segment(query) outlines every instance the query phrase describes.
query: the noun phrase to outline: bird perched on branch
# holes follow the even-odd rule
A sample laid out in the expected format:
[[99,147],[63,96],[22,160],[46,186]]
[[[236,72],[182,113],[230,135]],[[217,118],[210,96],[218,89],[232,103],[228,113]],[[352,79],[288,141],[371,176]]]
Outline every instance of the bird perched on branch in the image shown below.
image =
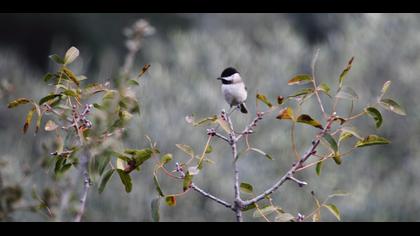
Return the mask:
[[221,89],[223,94],[226,101],[231,107],[235,106],[239,107],[242,113],[249,113],[246,107],[245,102],[247,98],[247,89],[239,73],[236,69],[232,67],[227,67],[222,73],[218,80],[221,80],[222,84]]

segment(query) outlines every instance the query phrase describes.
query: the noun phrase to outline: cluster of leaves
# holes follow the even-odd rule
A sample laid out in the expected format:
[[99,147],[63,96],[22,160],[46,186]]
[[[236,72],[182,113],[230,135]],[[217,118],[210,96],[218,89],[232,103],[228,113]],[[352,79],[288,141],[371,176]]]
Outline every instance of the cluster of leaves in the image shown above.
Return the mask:
[[[389,144],[389,140],[376,134],[360,135],[358,130],[355,126],[351,125],[352,121],[365,115],[371,117],[374,122],[376,129],[380,128],[383,122],[383,117],[379,109],[381,108],[405,117],[406,113],[402,106],[393,99],[387,98],[383,98],[391,85],[391,81],[386,81],[383,86],[374,104],[366,105],[360,113],[353,115],[353,109],[354,103],[358,101],[358,96],[354,89],[343,84],[352,66],[354,58],[351,58],[346,67],[339,76],[337,89],[334,95],[331,93],[331,89],[329,85],[325,83],[317,85],[313,74],[301,74],[294,76],[288,81],[288,85],[311,85],[295,92],[286,98],[279,96],[277,100],[278,105],[282,105],[289,101],[294,101],[296,105],[295,110],[290,103],[285,107],[281,109],[276,118],[280,120],[288,120],[292,122],[292,143],[294,151],[299,159],[295,145],[294,134],[294,128],[296,123],[300,123],[314,127],[318,129],[324,129],[322,122],[316,119],[312,115],[301,113],[303,103],[313,96],[317,96],[324,118],[333,117],[336,125],[335,130],[328,132],[323,135],[321,143],[330,151],[324,154],[316,154],[319,160],[300,168],[303,169],[315,165],[317,175],[321,174],[322,165],[326,159],[333,159],[339,166],[342,162],[342,157],[349,155],[355,149],[374,145]],[[314,221],[320,221],[320,208],[325,207],[340,220],[340,216],[338,208],[332,204],[320,204],[316,198],[317,210],[312,214]],[[336,110],[339,100],[347,100],[351,104],[348,116],[339,115]],[[327,99],[330,99],[332,106],[330,116],[324,110],[320,94],[324,94]],[[350,150],[344,151],[340,150],[340,145],[346,140],[351,138],[355,139]],[[274,107],[267,97],[261,94],[257,94],[257,100],[261,101],[272,109]],[[341,194],[334,194],[330,196],[341,196]]]
[[[111,88],[111,82],[84,84],[88,77],[81,75],[77,75],[69,66],[79,55],[79,50],[74,47],[70,47],[63,58],[57,55],[51,55],[50,59],[58,65],[57,71],[53,73],[48,73],[42,78],[49,86],[53,87],[53,91],[38,100],[27,98],[19,98],[12,101],[8,104],[8,108],[15,108],[26,104],[31,106],[26,116],[23,128],[23,133],[27,132],[32,122],[34,114],[37,114],[35,125],[35,133],[38,133],[43,122],[45,132],[54,132],[56,137],[54,144],[48,155],[55,160],[54,169],[55,176],[60,177],[73,166],[78,167],[82,155],[87,155],[89,159],[89,173],[91,178],[98,174],[102,179],[99,189],[102,193],[107,182],[116,170],[127,192],[131,191],[132,185],[129,173],[135,169],[139,170],[140,165],[151,156],[151,149],[138,150],[130,149],[125,149],[123,154],[118,153],[118,148],[122,142],[121,137],[126,133],[125,128],[135,113],[140,114],[140,106],[131,87],[139,85],[138,79],[146,72],[150,65],[146,65],[135,79],[131,79],[127,76],[120,75],[115,81],[117,88]],[[115,157],[116,169],[111,162],[112,157]],[[105,172],[109,165],[110,169]],[[49,168],[49,164],[44,166]]]

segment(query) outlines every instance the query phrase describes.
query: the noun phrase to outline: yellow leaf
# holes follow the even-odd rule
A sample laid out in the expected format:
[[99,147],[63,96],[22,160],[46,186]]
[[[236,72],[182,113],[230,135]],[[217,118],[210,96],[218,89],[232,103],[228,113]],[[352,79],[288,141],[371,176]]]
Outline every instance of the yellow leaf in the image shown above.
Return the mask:
[[220,117],[218,117],[217,122],[227,133],[230,133],[231,131],[230,127],[227,121],[224,120]]
[[279,112],[279,115],[275,118],[280,119],[286,119],[293,120],[293,112],[292,108],[288,107],[287,107],[283,109]]
[[45,126],[45,131],[53,131],[57,129],[58,127],[58,125],[53,121],[52,120],[48,120]]
[[66,53],[64,58],[64,62],[65,64],[69,64],[75,60],[79,55],[79,50],[75,47],[71,47]]

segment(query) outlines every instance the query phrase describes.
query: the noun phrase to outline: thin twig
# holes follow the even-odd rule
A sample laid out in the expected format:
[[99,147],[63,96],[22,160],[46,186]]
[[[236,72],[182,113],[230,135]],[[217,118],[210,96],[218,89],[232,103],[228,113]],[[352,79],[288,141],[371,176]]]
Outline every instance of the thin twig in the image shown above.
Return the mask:
[[74,221],[76,222],[80,222],[83,215],[84,215],[86,202],[87,196],[90,186],[91,182],[88,171],[89,167],[89,156],[86,154],[85,153],[82,157],[82,161],[81,165],[83,169],[82,172],[84,183],[84,185],[82,195],[80,199],[80,207]]
[[311,156],[315,154],[315,150],[319,144],[320,143],[320,139],[327,133],[334,119],[333,115],[332,117],[329,118],[327,123],[325,127],[315,138],[312,142],[312,145],[299,161],[292,166],[292,168],[271,187],[261,194],[254,198],[243,202],[244,206],[245,207],[255,203],[263,199],[267,196],[271,194],[275,191],[285,182],[290,179],[291,176],[295,173],[297,169],[301,168],[303,163]]
[[320,97],[318,92],[317,87],[315,73],[315,68],[317,60],[319,53],[319,49],[317,49],[314,56],[311,67],[312,71],[312,80],[314,88],[314,92],[316,96],[322,112],[325,118],[326,118],[327,120],[328,116],[326,113]]
[[296,147],[295,134],[295,122],[292,122],[291,133],[291,139],[292,145],[292,149],[295,155],[297,161],[299,161],[300,157],[300,155],[299,155]]
[[290,176],[287,178],[295,182],[301,187],[305,185],[306,185],[308,184],[304,181],[299,180],[296,178],[292,176]]
[[253,133],[253,128],[256,127],[257,123],[262,119],[265,113],[263,112],[258,112],[257,115],[252,121],[241,133],[237,135],[235,139],[236,141],[242,138],[243,135]]
[[219,204],[224,205],[224,206],[233,210],[234,209],[231,204],[230,204],[223,200],[208,193],[197,186],[193,183],[191,185],[192,190],[193,189],[204,196],[219,203]]
[[214,136],[218,137],[229,143],[230,142],[228,138],[220,134],[221,133],[214,132],[214,134],[213,132]]

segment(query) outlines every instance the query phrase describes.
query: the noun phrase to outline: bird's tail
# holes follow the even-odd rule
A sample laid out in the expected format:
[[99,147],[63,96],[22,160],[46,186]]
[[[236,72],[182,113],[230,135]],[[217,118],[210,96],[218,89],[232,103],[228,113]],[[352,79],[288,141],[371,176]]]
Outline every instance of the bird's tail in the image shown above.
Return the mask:
[[242,113],[248,113],[247,107],[246,107],[245,103],[241,103],[243,104],[240,104],[240,109]]

